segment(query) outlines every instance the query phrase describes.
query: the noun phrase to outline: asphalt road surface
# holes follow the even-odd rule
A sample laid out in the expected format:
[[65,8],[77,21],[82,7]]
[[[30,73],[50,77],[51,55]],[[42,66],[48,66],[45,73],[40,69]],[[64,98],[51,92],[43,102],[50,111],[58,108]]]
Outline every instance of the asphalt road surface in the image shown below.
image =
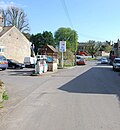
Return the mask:
[[39,76],[30,76],[31,71],[30,69],[18,70],[14,70],[0,71],[0,78],[5,82],[6,88],[9,94],[10,99],[4,103],[5,107],[2,109],[0,109],[0,130],[120,130],[120,72],[114,72],[111,66],[107,65],[100,65],[97,61],[93,62],[88,62],[86,66],[78,66],[68,69],[62,69],[55,73],[50,73]]

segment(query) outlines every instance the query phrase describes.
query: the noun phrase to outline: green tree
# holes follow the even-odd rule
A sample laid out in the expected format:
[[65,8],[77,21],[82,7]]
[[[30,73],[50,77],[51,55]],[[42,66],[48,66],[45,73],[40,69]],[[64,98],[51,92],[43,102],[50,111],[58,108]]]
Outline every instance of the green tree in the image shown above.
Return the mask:
[[45,31],[44,33],[43,31],[42,37],[42,41],[41,41],[43,45],[49,44],[50,45],[54,46],[55,48],[55,43],[53,35],[51,32]]
[[37,54],[39,48],[41,48],[45,45],[48,44],[54,46],[55,46],[54,37],[53,39],[53,34],[50,32],[46,31],[42,33],[37,33],[36,35],[32,34],[30,38],[30,41],[34,44],[35,48],[34,52],[35,50],[35,54]]
[[24,33],[23,31],[24,36],[29,40],[30,40],[31,34],[29,33]]
[[112,46],[110,44],[106,44],[105,47],[105,52],[111,53],[109,52],[112,50]]
[[39,53],[38,52],[38,48],[42,47],[41,46],[41,43],[42,35],[43,34],[39,33],[35,35],[33,34],[31,35],[30,40],[32,43],[32,45],[33,43],[35,47],[34,48],[35,54]]
[[92,40],[91,40],[87,43],[86,50],[92,57],[93,58],[95,54],[99,51],[100,47],[100,44],[99,44]]
[[104,51],[108,53],[112,50],[112,46],[111,46],[110,42],[106,41],[106,42],[101,43],[100,51]]
[[55,36],[55,41],[57,46],[59,46],[59,42],[62,41],[66,41],[66,45],[67,49],[69,49],[74,52],[77,50],[78,42],[77,43],[78,39],[78,36],[76,31],[69,28],[59,28],[55,33],[54,38]]

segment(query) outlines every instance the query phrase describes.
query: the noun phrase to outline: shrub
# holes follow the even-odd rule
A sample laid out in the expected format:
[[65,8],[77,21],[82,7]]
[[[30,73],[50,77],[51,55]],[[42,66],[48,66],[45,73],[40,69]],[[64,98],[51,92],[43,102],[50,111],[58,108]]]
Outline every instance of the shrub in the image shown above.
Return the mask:
[[8,95],[5,89],[5,87],[4,83],[0,80],[0,108],[4,107],[3,106],[3,104],[4,100],[8,100]]

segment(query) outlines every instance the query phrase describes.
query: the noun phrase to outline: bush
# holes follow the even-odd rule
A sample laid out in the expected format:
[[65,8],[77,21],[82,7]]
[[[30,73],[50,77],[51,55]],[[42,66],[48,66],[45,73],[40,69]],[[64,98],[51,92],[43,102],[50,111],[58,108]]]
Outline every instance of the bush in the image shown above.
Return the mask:
[[4,107],[3,106],[3,104],[4,100],[8,100],[8,95],[5,89],[5,87],[4,83],[0,80],[0,108]]
[[[67,49],[65,53],[64,51],[64,66],[73,66],[74,65],[74,61],[75,57],[72,51],[68,49]],[[58,54],[59,64],[60,62],[59,66],[61,66],[61,59],[62,59],[61,55],[62,55],[60,51]]]

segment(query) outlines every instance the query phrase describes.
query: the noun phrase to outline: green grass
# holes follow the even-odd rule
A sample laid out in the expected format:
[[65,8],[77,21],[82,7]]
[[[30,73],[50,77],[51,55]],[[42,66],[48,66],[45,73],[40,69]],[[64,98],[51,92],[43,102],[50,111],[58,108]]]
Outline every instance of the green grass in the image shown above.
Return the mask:
[[96,58],[86,58],[86,60],[90,61],[91,60],[96,60]]

